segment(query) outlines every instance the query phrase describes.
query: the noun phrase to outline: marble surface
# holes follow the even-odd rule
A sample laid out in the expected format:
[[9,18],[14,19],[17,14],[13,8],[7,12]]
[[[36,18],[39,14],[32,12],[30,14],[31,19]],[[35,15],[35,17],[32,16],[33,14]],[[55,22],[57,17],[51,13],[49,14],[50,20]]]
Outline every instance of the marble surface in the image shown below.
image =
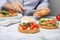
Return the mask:
[[[40,32],[33,34],[26,34],[18,32],[18,28],[17,30],[18,26],[19,23],[6,27],[7,26],[3,27],[5,26],[0,26],[0,40],[60,40],[60,21],[58,21],[59,25],[57,29],[50,30],[48,29],[44,29],[40,28]],[[50,18],[56,18],[52,16],[51,16]]]

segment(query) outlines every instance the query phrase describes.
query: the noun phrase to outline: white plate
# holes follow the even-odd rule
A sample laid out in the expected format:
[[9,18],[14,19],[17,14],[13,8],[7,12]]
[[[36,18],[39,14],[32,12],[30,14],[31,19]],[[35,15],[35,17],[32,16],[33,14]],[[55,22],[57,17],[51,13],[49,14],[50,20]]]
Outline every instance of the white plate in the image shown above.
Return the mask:
[[18,13],[18,16],[10,17],[0,18],[0,22],[1,21],[8,19],[18,19],[22,17],[22,14]]

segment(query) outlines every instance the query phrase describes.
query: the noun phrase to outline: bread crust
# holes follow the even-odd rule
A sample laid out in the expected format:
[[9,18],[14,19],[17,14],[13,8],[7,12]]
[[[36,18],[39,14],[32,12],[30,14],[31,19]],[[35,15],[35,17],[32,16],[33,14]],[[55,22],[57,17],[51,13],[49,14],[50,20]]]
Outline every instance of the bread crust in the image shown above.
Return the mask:
[[39,26],[40,28],[49,29],[56,29],[56,26]]

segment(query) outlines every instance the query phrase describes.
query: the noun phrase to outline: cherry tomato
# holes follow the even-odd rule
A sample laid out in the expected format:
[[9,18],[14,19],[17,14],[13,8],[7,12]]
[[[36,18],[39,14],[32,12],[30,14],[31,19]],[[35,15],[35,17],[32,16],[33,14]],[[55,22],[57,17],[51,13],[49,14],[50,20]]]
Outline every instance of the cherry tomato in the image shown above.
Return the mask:
[[60,21],[60,14],[56,16],[56,18],[59,22]]

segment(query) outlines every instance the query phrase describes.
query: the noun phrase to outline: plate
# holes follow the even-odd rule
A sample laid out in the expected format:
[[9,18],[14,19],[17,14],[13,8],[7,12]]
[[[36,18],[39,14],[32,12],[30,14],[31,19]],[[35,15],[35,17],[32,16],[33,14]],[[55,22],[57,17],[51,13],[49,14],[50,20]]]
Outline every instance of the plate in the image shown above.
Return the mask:
[[18,13],[18,16],[11,17],[7,17],[3,18],[1,16],[0,21],[1,21],[9,19],[18,19],[22,17],[22,14]]

